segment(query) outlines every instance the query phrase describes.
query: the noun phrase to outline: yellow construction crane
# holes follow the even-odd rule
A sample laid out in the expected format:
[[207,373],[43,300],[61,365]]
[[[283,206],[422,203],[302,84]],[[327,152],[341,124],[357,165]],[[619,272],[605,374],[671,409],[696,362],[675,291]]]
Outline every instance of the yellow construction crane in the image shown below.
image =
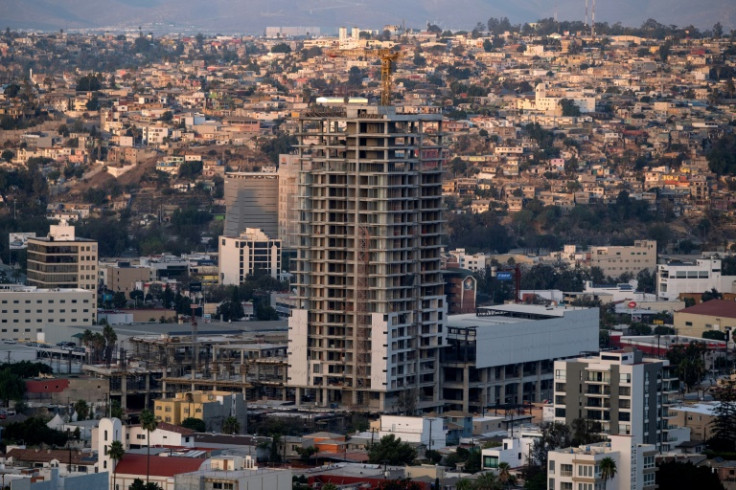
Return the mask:
[[393,64],[402,57],[402,52],[386,48],[373,49],[365,48],[353,48],[355,49],[335,50],[331,50],[326,53],[329,58],[342,57],[354,59],[380,59],[381,63],[381,106],[387,106],[391,104],[392,84]]

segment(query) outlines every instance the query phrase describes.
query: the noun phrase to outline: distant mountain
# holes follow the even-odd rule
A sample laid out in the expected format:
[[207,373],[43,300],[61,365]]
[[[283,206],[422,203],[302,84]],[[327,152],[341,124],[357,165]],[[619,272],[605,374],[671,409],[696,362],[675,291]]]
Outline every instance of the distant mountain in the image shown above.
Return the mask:
[[[424,27],[428,21],[449,29],[471,29],[479,21],[485,23],[489,17],[508,17],[513,23],[528,22],[554,16],[556,7],[559,20],[584,20],[584,0],[519,0],[512,2],[496,0],[218,0],[2,0],[0,4],[0,23],[15,29],[37,29],[48,30],[111,27],[127,28],[156,25],[156,30],[237,33],[262,33],[266,26],[318,26],[332,33],[340,25],[376,28],[386,24],[400,24],[403,20],[409,27]],[[596,10],[596,21],[620,22],[628,26],[639,26],[650,17],[662,23],[683,26],[692,24],[700,28],[710,28],[716,22],[721,22],[726,32],[736,27],[736,2],[732,0],[598,0]]]

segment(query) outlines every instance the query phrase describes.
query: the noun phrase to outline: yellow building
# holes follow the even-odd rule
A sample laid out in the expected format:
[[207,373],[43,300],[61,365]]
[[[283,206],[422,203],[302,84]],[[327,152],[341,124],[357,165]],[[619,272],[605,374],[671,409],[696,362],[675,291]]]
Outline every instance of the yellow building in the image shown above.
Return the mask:
[[242,393],[234,393],[222,391],[191,391],[178,393],[172,398],[156,399],[154,406],[154,414],[157,420],[176,425],[180,425],[188,417],[204,420],[208,431],[221,431],[222,423],[227,417],[235,417],[244,427],[245,407],[245,401]]
[[725,333],[736,329],[736,302],[719,299],[715,299],[686,308],[674,312],[674,327],[679,335],[695,337],[702,337],[703,333],[710,331],[719,331]]

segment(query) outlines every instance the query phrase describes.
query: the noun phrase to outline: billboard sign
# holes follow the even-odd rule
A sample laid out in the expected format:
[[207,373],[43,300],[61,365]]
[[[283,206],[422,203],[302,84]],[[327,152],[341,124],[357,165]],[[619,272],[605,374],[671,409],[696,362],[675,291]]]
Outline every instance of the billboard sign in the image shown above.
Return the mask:
[[496,276],[496,278],[500,281],[511,281],[512,279],[512,273],[510,272],[498,272]]
[[9,235],[9,250],[21,250],[27,248],[27,242],[28,238],[36,238],[36,232],[10,232]]

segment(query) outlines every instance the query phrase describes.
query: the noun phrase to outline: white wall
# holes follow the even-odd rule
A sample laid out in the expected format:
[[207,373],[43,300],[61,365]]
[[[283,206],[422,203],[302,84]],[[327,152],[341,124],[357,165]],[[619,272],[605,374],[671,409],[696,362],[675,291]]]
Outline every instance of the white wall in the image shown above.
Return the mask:
[[[574,356],[586,351],[599,351],[599,317],[597,308],[566,310],[563,317],[541,320],[535,320],[485,325],[481,317],[477,323],[477,354],[476,367],[480,369],[489,367]],[[452,316],[448,321],[448,325],[453,326]]]
[[287,384],[291,386],[308,386],[308,380],[307,344],[308,334],[308,311],[305,309],[293,309],[288,321],[289,328],[288,333],[288,379]]

